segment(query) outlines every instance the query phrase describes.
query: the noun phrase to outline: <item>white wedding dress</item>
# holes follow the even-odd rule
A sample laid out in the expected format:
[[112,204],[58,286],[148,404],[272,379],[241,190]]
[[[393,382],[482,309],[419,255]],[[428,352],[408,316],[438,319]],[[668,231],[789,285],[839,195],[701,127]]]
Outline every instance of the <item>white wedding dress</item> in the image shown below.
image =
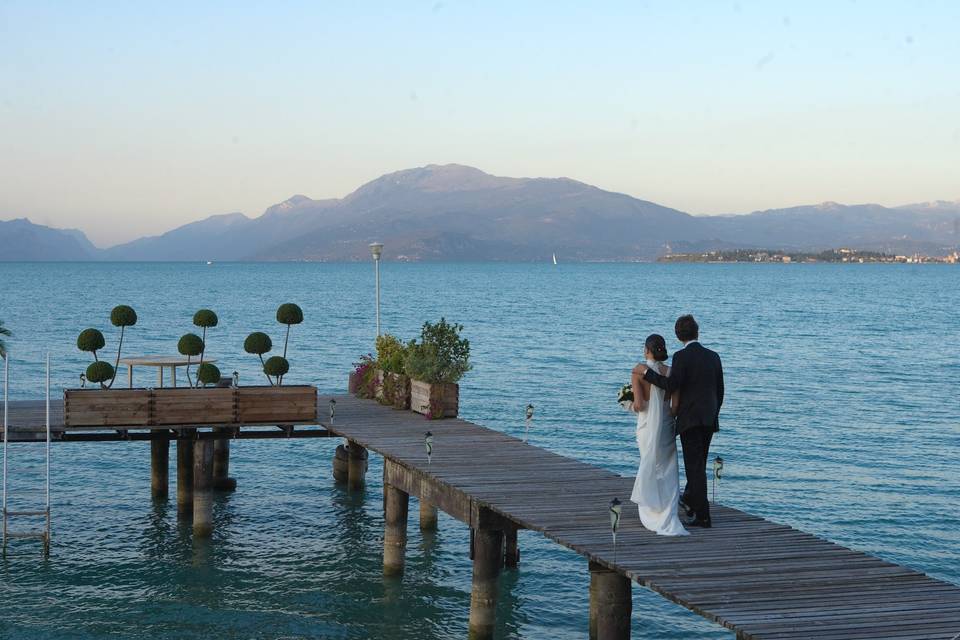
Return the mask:
[[[665,398],[665,392],[655,385],[651,385],[649,401],[645,410],[637,413],[636,438],[640,456],[640,463],[631,498],[638,506],[640,520],[645,528],[660,535],[675,536],[688,535],[678,517],[679,483],[676,442],[668,402]],[[660,372],[659,364],[648,359],[646,365]]]

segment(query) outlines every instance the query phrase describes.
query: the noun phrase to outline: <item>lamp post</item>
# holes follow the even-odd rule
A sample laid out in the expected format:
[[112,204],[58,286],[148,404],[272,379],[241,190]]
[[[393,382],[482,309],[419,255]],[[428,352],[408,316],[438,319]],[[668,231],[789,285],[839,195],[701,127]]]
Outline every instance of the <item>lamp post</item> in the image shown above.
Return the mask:
[[609,504],[609,509],[610,521],[613,539],[614,551],[614,562],[616,562],[617,550],[617,533],[619,529],[622,508],[621,503],[618,498],[615,497]]
[[719,456],[715,456],[713,466],[713,475],[712,500],[716,502],[716,493],[717,485],[722,478],[724,466],[724,462],[723,458]]
[[375,265],[376,295],[376,334],[378,338],[381,334],[380,321],[380,279],[379,266],[383,248],[383,244],[378,242],[373,242],[369,246]]
[[424,435],[424,442],[427,455],[428,459],[428,465],[429,467],[432,461],[433,439],[433,435],[431,431],[427,431]]
[[529,428],[530,428],[534,413],[534,405],[528,404],[525,410],[525,428],[523,441],[527,443]]

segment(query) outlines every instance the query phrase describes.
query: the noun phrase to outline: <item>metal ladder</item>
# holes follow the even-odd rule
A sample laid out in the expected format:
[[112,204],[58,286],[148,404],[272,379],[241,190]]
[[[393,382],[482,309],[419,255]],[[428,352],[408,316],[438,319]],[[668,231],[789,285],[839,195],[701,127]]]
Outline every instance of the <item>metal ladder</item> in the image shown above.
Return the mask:
[[[43,543],[43,554],[49,556],[51,531],[50,486],[50,445],[51,441],[50,418],[50,360],[48,352],[46,359],[45,452],[45,463],[43,468],[45,505],[43,510],[8,510],[8,488],[9,428],[9,356],[4,359],[4,389],[2,493],[2,556],[6,556],[8,540],[20,538],[40,538]],[[17,517],[44,518],[44,528],[20,531],[10,531],[9,520]]]

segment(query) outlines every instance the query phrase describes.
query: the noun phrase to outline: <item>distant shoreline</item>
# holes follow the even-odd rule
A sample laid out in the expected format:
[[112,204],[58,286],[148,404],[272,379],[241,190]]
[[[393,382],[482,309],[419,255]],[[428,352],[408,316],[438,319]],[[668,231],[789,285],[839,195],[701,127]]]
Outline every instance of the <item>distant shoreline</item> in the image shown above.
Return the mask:
[[942,256],[934,256],[915,254],[910,256],[843,248],[838,248],[815,253],[807,252],[793,252],[764,249],[752,249],[673,254],[662,256],[656,261],[662,263],[702,263],[715,264],[738,263],[786,263],[879,264],[957,264],[960,260],[957,250]]

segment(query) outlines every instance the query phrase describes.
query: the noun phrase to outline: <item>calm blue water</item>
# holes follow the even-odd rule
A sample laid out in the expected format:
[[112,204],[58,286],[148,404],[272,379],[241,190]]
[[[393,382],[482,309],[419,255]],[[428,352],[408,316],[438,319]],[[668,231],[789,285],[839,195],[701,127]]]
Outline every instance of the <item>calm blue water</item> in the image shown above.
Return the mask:
[[[959,584],[960,408],[960,321],[956,318],[960,270],[949,266],[731,265],[430,265],[383,264],[383,327],[405,338],[416,334],[422,321],[446,317],[466,325],[475,368],[462,383],[462,415],[492,428],[519,433],[525,404],[537,405],[533,443],[627,475],[635,473],[633,421],[614,404],[615,392],[639,357],[646,334],[661,331],[674,351],[673,321],[680,312],[693,312],[701,322],[701,340],[724,358],[728,392],[714,449],[728,460],[720,500]],[[235,442],[230,466],[240,489],[215,505],[216,531],[212,544],[195,546],[168,503],[152,504],[149,497],[149,448],[146,443],[54,445],[54,542],[50,560],[42,561],[35,542],[20,542],[0,569],[0,636],[23,638],[463,638],[466,633],[471,571],[467,528],[442,514],[439,533],[425,538],[411,525],[407,572],[400,584],[381,578],[381,461],[373,456],[365,500],[346,494],[331,484],[332,440]],[[108,352],[117,342],[107,317],[115,303],[132,304],[141,318],[125,340],[125,354],[173,353],[196,308],[217,310],[222,322],[207,339],[224,372],[240,370],[241,382],[257,382],[258,366],[241,348],[243,337],[255,329],[282,336],[272,316],[279,302],[296,301],[307,317],[292,333],[290,382],[316,383],[324,391],[342,391],[351,362],[373,348],[373,265],[260,264],[0,264],[0,316],[17,335],[11,341],[13,398],[34,398],[42,393],[42,356],[49,348],[56,387],[74,386],[88,359],[73,346],[78,330],[95,325],[107,334]],[[532,533],[520,532],[523,558],[519,572],[504,574],[499,622],[507,638],[582,638],[587,625],[588,579],[585,561]],[[729,638],[730,633],[635,587],[634,638]],[[21,444],[12,455],[18,465],[36,458],[40,449]],[[153,375],[143,370],[138,383],[153,384]]]

